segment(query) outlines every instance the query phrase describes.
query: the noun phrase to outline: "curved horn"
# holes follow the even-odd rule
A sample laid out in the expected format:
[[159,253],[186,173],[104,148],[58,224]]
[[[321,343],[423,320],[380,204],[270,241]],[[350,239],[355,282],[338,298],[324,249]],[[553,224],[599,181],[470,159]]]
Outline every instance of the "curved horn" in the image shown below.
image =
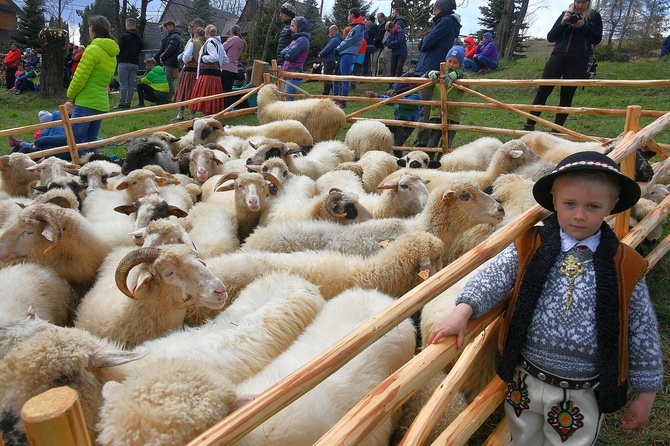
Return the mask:
[[262,172],[261,174],[265,180],[270,182],[280,190],[284,191],[282,184],[279,181],[275,176],[267,172]]
[[172,160],[176,162],[177,161],[183,156],[191,152],[194,148],[193,146],[189,146],[181,149],[172,159]]
[[230,157],[231,156],[224,146],[221,145],[217,143],[209,143],[204,146],[204,147],[209,148],[212,150],[217,150],[222,152],[228,156]]
[[214,188],[214,190],[218,189],[222,184],[232,179],[236,179],[240,176],[238,172],[229,172],[218,180]]
[[46,254],[59,246],[61,242],[63,233],[62,222],[62,214],[56,210],[62,208],[52,208],[48,206],[42,206],[35,211],[32,216],[35,220],[42,221],[51,226],[53,230],[53,239],[50,246],[45,249],[44,254]]
[[127,277],[131,269],[142,263],[147,263],[155,261],[162,251],[158,248],[139,248],[129,253],[120,261],[115,273],[115,281],[118,288],[125,295],[133,299],[138,299],[128,288],[126,283]]

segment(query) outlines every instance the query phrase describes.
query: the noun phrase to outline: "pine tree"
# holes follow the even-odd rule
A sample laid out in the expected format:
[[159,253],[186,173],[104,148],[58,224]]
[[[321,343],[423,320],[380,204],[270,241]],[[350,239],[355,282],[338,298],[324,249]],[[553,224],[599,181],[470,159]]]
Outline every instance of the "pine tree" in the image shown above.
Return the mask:
[[[214,11],[210,3],[210,0],[193,0],[191,7],[186,11],[185,16],[186,22],[189,23],[196,18],[201,18],[204,22],[206,24],[212,23],[213,15]],[[221,33],[223,30],[217,30]],[[188,37],[187,35],[182,37]]]
[[348,20],[348,11],[353,8],[358,8],[362,16],[366,17],[369,13],[372,3],[371,1],[367,2],[362,0],[335,0],[333,7],[332,15],[335,21],[335,24],[342,29],[350,24]]
[[31,48],[40,49],[41,45],[38,37],[39,33],[45,26],[46,20],[44,15],[45,11],[44,4],[44,0],[26,0],[23,9],[19,12],[16,27],[11,36],[12,40],[25,48],[29,47]]
[[111,35],[117,35],[115,23],[115,19],[119,12],[116,9],[114,0],[97,0],[90,6],[86,6],[83,11],[77,9],[76,13],[82,18],[82,23],[79,28],[80,30],[80,44],[89,45],[91,40],[88,31],[88,20],[90,16],[97,15],[101,15],[105,17],[110,21],[111,27]]
[[[316,0],[305,0],[304,2],[299,10],[309,22],[310,42],[310,48],[308,58],[308,60],[316,59],[318,54],[328,42],[329,36],[326,28],[324,28],[319,12],[319,6]],[[304,70],[308,71],[308,67],[306,65]]]
[[[514,0],[514,6],[511,17],[503,17],[503,11],[508,0],[490,0],[487,6],[480,6],[480,17],[477,22],[484,27],[476,33],[480,41],[485,32],[493,32],[500,59],[510,60],[514,58],[523,58],[526,47],[523,43],[525,39],[523,31],[529,27],[524,23],[528,0]],[[504,32],[498,33],[498,31],[502,25],[504,28]],[[510,30],[516,30],[515,35],[508,34]],[[507,48],[512,48],[508,55]],[[510,43],[509,39],[513,39]]]

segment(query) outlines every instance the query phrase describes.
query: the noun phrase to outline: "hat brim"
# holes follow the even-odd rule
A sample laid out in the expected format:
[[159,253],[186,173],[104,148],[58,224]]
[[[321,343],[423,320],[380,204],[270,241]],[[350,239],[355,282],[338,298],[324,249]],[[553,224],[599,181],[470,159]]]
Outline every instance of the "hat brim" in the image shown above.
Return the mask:
[[[605,172],[618,180],[621,189],[618,201],[610,213],[610,215],[616,214],[630,208],[637,203],[641,195],[641,191],[639,185],[632,179],[622,174],[586,165],[584,166],[577,166],[569,168],[569,172],[581,171],[600,172]],[[568,171],[555,171],[539,179],[535,184],[532,191],[535,199],[541,206],[550,211],[555,212],[553,201],[553,196],[551,192],[552,186],[555,179]]]

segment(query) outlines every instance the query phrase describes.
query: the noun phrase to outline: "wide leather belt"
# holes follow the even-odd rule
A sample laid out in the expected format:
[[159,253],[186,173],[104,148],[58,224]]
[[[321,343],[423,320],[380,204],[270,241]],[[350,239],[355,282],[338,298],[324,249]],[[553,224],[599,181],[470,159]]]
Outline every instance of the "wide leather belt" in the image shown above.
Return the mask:
[[599,385],[599,376],[586,379],[570,379],[554,375],[536,366],[526,359],[523,357],[519,364],[527,373],[541,381],[553,386],[565,389],[573,390],[594,389]]

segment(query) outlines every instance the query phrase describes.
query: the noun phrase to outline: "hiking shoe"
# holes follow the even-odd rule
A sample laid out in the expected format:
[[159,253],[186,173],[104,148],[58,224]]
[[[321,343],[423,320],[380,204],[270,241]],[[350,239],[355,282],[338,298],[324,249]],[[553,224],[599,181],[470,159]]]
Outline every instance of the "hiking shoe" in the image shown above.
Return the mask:
[[19,139],[14,137],[15,136],[10,135],[9,138],[10,147],[20,147],[23,141]]
[[479,74],[486,74],[491,72],[492,70],[488,68],[484,68],[480,70],[476,73]]
[[182,115],[179,115],[174,118],[173,117],[173,121],[182,121],[184,119]]
[[524,131],[533,131],[535,130],[535,126],[534,124],[524,123],[523,128]]
[[138,105],[134,108],[141,108],[146,107],[145,103],[138,103]]
[[118,104],[112,108],[116,110],[121,109],[129,109],[130,107],[130,105],[128,104],[122,104],[120,103]]

